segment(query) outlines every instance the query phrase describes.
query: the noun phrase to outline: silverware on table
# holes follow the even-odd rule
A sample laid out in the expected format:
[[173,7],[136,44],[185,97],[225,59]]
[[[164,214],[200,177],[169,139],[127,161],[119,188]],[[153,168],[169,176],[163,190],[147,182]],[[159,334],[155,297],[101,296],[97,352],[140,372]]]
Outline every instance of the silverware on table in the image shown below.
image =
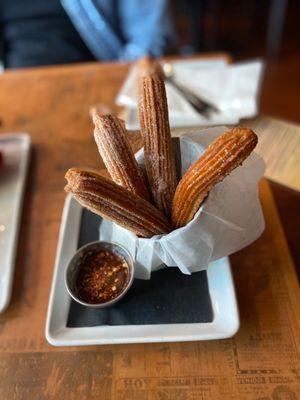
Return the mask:
[[192,91],[186,87],[178,83],[174,78],[174,70],[172,64],[166,62],[162,64],[162,68],[164,76],[166,82],[168,82],[174,86],[180,93],[191,105],[198,113],[207,118],[209,118],[212,112],[218,113],[219,109],[216,106],[201,98]]

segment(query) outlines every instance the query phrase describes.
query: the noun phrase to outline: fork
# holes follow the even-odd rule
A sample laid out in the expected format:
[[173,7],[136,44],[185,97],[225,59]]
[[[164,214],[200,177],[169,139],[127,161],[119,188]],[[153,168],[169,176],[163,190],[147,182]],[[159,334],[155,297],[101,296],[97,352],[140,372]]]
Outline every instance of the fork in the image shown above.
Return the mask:
[[164,62],[162,64],[162,68],[164,76],[165,81],[168,82],[183,95],[183,96],[196,111],[207,118],[210,118],[212,112],[216,113],[220,112],[218,108],[214,105],[207,101],[201,98],[189,89],[176,82],[174,78],[174,71],[173,67],[171,63]]

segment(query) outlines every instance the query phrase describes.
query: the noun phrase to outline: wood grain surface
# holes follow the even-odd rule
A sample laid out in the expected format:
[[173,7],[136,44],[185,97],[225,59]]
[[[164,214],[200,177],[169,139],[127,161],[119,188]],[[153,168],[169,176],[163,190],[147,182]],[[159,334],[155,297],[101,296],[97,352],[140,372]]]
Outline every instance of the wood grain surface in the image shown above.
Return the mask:
[[[99,102],[111,105],[128,69],[125,64],[94,64],[47,68],[9,72],[0,77],[0,106],[1,132],[18,131],[31,133],[33,147],[23,211],[12,304],[0,318],[0,399],[32,399],[97,399],[140,400],[242,399],[268,400],[300,398],[300,368],[299,349],[300,343],[299,290],[292,262],[268,183],[264,180],[261,185],[261,197],[266,220],[266,231],[255,243],[231,257],[241,317],[241,329],[234,338],[222,341],[89,347],[54,348],[47,344],[44,336],[45,322],[62,208],[65,196],[63,191],[65,170],[74,165],[103,168],[92,135],[92,125],[88,113],[90,106]],[[138,134],[131,134],[131,141],[135,151],[140,145]]]
[[[254,131],[258,134],[259,140],[256,150],[264,159],[266,163],[266,167],[265,176],[273,181],[286,186],[292,189],[300,191],[300,125],[276,119],[263,117],[265,118],[258,117],[252,120],[250,124]],[[249,121],[245,121],[243,124],[249,126]]]

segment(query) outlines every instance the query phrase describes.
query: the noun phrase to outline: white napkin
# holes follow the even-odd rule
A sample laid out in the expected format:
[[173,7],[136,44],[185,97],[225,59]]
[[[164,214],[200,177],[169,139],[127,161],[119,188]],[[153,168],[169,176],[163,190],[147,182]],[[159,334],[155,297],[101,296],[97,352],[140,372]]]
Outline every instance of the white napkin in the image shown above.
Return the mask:
[[[112,222],[103,220],[100,229],[100,240],[114,241],[126,247],[135,261],[136,270],[135,277],[142,279],[149,279],[152,271],[159,269],[164,264],[170,267],[178,266],[182,273],[188,274],[205,269],[210,262],[233,253],[246,246],[259,237],[264,228],[264,220],[258,196],[258,182],[264,172],[264,161],[254,153],[245,162],[243,166],[239,167],[221,182],[214,187],[192,221],[186,226],[175,230],[168,234],[155,236],[150,239],[140,238],[133,233]],[[189,166],[198,159],[210,142],[224,132],[228,128],[222,127],[208,129],[190,134],[180,138],[182,175]],[[139,152],[137,159],[143,165],[143,153]]]
[[[253,61],[228,65],[223,59],[218,61],[179,61],[173,63],[174,77],[181,85],[185,86],[203,98],[216,106],[221,111],[218,113],[213,113],[209,119],[197,113],[194,109],[185,99],[176,88],[167,82],[166,87],[169,110],[170,124],[172,127],[181,126],[237,124],[241,118],[249,118],[255,116],[258,111],[257,103],[263,66],[262,61]],[[127,78],[116,99],[116,104],[128,107],[131,111],[126,124],[128,129],[139,129],[139,124],[137,110],[137,99],[136,68],[133,66]]]

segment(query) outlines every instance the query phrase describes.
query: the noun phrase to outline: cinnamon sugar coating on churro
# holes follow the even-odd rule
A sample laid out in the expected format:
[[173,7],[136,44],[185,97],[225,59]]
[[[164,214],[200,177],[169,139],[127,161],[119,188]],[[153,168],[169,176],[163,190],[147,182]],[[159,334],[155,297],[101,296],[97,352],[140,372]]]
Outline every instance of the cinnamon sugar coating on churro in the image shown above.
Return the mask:
[[146,58],[139,61],[138,65],[139,85],[139,116],[144,147],[144,153],[146,169],[154,203],[166,215],[170,217],[173,197],[176,189],[177,181],[174,156],[173,152],[169,122],[167,101],[165,87],[163,77],[159,65],[152,62],[150,59]]
[[95,125],[94,136],[99,152],[109,173],[114,181],[118,184],[126,188],[133,193],[149,201],[149,194],[144,179],[143,174],[136,160],[128,139],[127,136],[124,122],[114,115],[101,115],[95,111],[93,114],[93,121]]
[[152,204],[110,180],[94,172],[78,168],[71,168],[66,174],[66,178],[68,182],[65,188],[66,192],[71,192],[78,202],[95,213],[107,219],[115,222],[142,237],[148,238],[154,235],[168,233],[171,229],[170,224],[165,216],[156,208]]
[[215,184],[221,181],[234,169],[240,165],[250,154],[257,144],[257,135],[250,129],[237,127],[225,133],[212,142],[200,158],[189,168],[180,181],[178,185],[173,199],[172,216],[172,221],[175,227],[182,227],[191,221],[203,201]]

